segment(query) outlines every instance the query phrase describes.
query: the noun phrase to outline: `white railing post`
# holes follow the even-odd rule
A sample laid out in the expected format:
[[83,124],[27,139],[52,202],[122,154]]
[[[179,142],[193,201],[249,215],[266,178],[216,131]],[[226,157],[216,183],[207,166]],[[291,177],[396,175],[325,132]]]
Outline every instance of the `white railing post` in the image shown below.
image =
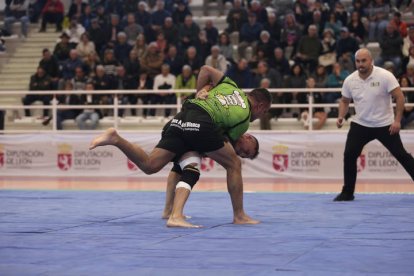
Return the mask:
[[309,127],[309,131],[313,131],[313,106],[314,100],[313,91],[310,91],[310,93],[308,95],[309,98],[308,99],[309,106],[308,107],[308,113]]
[[118,129],[118,109],[119,105],[118,98],[118,94],[115,93],[114,96],[114,101],[113,99],[114,106],[114,110],[113,108],[114,114],[114,128],[117,129]]
[[53,95],[53,97],[51,101],[52,103],[52,128],[53,132],[56,132],[57,130],[57,109],[58,101],[55,95]]

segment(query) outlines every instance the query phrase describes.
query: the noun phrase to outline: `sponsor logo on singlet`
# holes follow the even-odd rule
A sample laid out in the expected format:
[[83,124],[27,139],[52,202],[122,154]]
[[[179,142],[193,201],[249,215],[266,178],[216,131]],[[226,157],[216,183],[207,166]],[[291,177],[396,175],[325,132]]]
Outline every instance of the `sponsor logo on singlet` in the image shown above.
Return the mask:
[[222,105],[223,107],[228,108],[231,106],[239,106],[243,108],[247,108],[246,102],[244,100],[240,94],[240,92],[238,91],[233,91],[233,94],[229,95],[223,95],[219,94],[215,96],[219,101]]
[[177,119],[173,119],[170,126],[177,127],[184,130],[189,131],[199,131],[200,127],[200,125],[199,123],[195,123],[187,121],[188,122],[184,122],[181,120]]

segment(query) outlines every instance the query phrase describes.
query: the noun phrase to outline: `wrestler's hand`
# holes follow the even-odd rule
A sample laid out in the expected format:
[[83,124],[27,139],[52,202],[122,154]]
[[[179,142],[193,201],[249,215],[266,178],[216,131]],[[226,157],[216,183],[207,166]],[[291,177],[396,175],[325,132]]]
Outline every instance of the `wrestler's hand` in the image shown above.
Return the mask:
[[391,125],[389,129],[391,135],[393,135],[399,133],[399,132],[401,128],[401,123],[397,121],[394,121]]
[[209,85],[206,85],[200,90],[196,93],[195,98],[198,99],[202,99],[204,100],[208,98],[209,91],[212,87],[212,86],[208,84]]

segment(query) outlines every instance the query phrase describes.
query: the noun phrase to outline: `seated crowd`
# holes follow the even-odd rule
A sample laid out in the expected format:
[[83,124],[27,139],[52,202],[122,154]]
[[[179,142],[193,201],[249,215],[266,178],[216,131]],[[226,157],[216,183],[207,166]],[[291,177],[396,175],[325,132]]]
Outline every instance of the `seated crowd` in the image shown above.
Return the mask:
[[[351,5],[345,6],[339,1],[314,1],[298,0],[293,2],[279,14],[273,4],[278,1],[232,0],[227,2],[231,7],[226,16],[227,27],[221,32],[214,26],[214,20],[207,19],[203,27],[195,22],[187,0],[145,1],[132,0],[126,1],[105,0],[97,1],[74,0],[65,15],[61,0],[48,0],[40,10],[41,32],[46,30],[48,24],[53,23],[59,33],[59,39],[54,49],[43,49],[37,72],[31,77],[30,90],[69,90],[68,94],[57,98],[59,104],[113,104],[113,95],[78,95],[75,90],[138,90],[143,89],[168,90],[172,93],[126,94],[118,98],[119,104],[174,104],[177,98],[176,89],[195,89],[196,77],[202,65],[207,64],[223,72],[243,88],[259,87],[274,88],[340,88],[345,78],[355,70],[353,55],[361,46],[371,42],[379,42],[380,52],[374,63],[390,70],[399,78],[402,87],[411,87],[414,83],[414,27],[407,26],[397,8],[410,7],[410,1],[365,0],[354,0]],[[64,119],[75,119],[81,129],[94,128],[102,116],[111,115],[107,109],[97,110],[63,109],[58,111],[57,125],[60,130]],[[270,118],[293,116],[304,122],[304,128],[309,126],[307,109],[272,109],[261,121],[262,129],[270,129]],[[273,103],[309,103],[309,93],[280,93],[273,93]],[[314,124],[314,129],[320,129],[328,117],[337,117],[336,108],[315,108],[313,116],[318,122]],[[340,97],[340,93],[314,93],[312,95],[315,103],[335,103]],[[51,97],[30,94],[23,98],[23,104],[28,105],[39,100],[48,105]],[[414,119],[413,110],[406,108],[403,127]],[[156,109],[143,110],[143,116],[155,116]],[[412,102],[414,93],[407,93],[408,102]],[[163,116],[171,116],[171,110],[165,109]],[[125,109],[120,109],[119,116],[125,116]],[[92,124],[85,124],[86,120],[92,120]],[[131,110],[131,115],[136,115],[136,110]]]

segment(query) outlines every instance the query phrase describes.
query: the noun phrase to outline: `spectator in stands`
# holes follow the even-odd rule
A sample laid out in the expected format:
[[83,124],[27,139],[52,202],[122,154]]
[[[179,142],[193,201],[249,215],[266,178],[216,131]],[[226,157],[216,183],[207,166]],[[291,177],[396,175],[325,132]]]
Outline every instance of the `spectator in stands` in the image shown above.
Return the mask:
[[[114,89],[121,90],[134,90],[137,88],[138,84],[138,78],[130,78],[127,74],[124,66],[121,65],[117,67],[117,73],[115,78]],[[122,95],[118,95],[118,100],[122,105],[131,104],[137,104],[138,96],[135,94],[120,94]],[[123,117],[125,113],[125,109],[121,108],[118,112],[119,117]]]
[[337,51],[336,49],[338,59],[345,55],[349,55],[353,56],[355,52],[359,49],[359,45],[356,39],[350,35],[349,31],[347,27],[343,27],[341,30],[339,39],[337,42]]
[[308,30],[309,26],[311,25],[315,25],[317,29],[317,36],[320,38],[322,36],[322,32],[326,25],[327,20],[323,16],[320,10],[314,10],[312,13],[311,20],[303,27],[304,31]]
[[[184,65],[182,68],[182,73],[177,76],[174,89],[176,90],[187,89],[191,89],[196,90],[196,78],[192,72],[192,68],[188,65]],[[189,92],[190,93],[177,93],[177,99],[179,96],[183,102],[188,96],[192,95],[193,94]]]
[[[247,10],[242,4],[242,0],[234,0],[233,2],[233,6],[229,11],[226,18],[227,25],[226,32],[231,36],[233,35],[238,37],[241,29],[242,25],[248,22],[248,14]],[[238,44],[238,39],[237,42]]]
[[105,14],[116,14],[120,17],[118,18],[122,18],[124,14],[123,5],[123,1],[113,0],[105,0],[104,6]]
[[[342,87],[343,82],[348,75],[349,75],[349,71],[343,70],[338,62],[333,65],[333,67],[332,71],[328,76],[326,84],[326,87],[331,88],[338,88]],[[341,93],[339,92],[331,92],[329,93],[325,93],[324,96],[324,102],[327,103],[334,103],[341,97]],[[337,112],[338,112],[337,108],[331,108],[331,112],[329,113],[329,117],[337,117]]]
[[127,18],[127,24],[124,28],[123,30],[127,37],[127,41],[129,45],[133,46],[135,41],[139,34],[143,33],[144,31],[143,27],[136,23],[135,19],[135,15],[132,13],[128,13]]
[[101,52],[103,48],[106,43],[105,36],[105,32],[99,24],[99,20],[96,17],[91,20],[91,25],[87,30],[90,40],[94,43],[95,47],[97,53],[101,53]]
[[170,17],[171,17],[171,13],[169,11],[165,10],[165,6],[164,1],[160,0],[156,0],[156,7],[155,11],[151,14],[150,27],[149,31],[147,35],[148,40],[151,41],[155,40],[155,35],[159,32],[160,32],[164,23],[165,18]]
[[0,38],[0,53],[2,53],[6,51],[5,40],[2,38]]
[[108,48],[108,49],[105,50],[104,55],[102,60],[102,64],[105,70],[105,74],[106,74],[111,78],[113,78],[116,74],[116,66],[117,68],[120,64],[120,63],[116,58],[114,52],[114,50]]
[[[148,90],[153,88],[153,82],[151,78],[149,78],[147,73],[143,72],[141,72],[139,77],[138,86],[137,90]],[[141,100],[144,105],[150,104],[154,104],[156,100],[153,96],[155,95],[151,94],[138,94],[138,96]],[[149,115],[151,116],[155,116],[155,109],[145,109],[147,108],[143,109],[143,117],[146,118],[148,114]],[[136,110],[134,109],[130,111],[133,113],[131,114],[135,115]]]
[[[323,108],[319,107],[315,107],[313,110],[313,118],[317,118],[317,122],[313,124],[313,130],[320,130],[325,124],[327,119],[327,115]],[[311,94],[313,97],[313,103],[323,103],[322,96],[320,92],[313,92],[308,94],[300,93],[298,99],[298,103],[309,103],[309,98]],[[302,108],[300,117],[302,122],[305,129],[308,129],[310,124],[313,123],[313,119],[311,123],[309,114],[309,110]],[[306,81],[306,88],[312,89],[316,88],[316,83],[314,77],[308,77]]]
[[407,78],[412,85],[414,82],[414,64],[410,63],[406,66],[405,74],[404,74]]
[[84,0],[73,0],[71,4],[70,5],[67,15],[68,18],[72,18],[81,19],[84,14],[85,10],[85,7],[88,5],[82,1]]
[[226,75],[230,78],[236,83],[239,88],[245,88],[254,87],[253,79],[253,75],[250,70],[248,66],[248,62],[245,58],[241,58],[237,63],[232,65],[226,73]]
[[[50,76],[46,74],[45,70],[39,66],[37,69],[36,73],[31,76],[29,87],[29,91],[48,91],[52,90],[52,85]],[[52,95],[41,95],[29,93],[21,99],[24,106],[30,105],[37,101],[41,101],[45,105],[50,105],[50,101],[52,100]],[[43,119],[46,120],[48,119],[48,110],[44,108],[43,113]],[[30,118],[31,114],[30,109],[25,109],[25,116]]]
[[276,47],[281,46],[273,39],[272,39],[269,32],[265,30],[262,30],[260,34],[259,41],[258,39],[257,49],[259,49],[263,50],[265,57],[268,58],[272,57],[274,50]]
[[192,68],[193,74],[198,75],[199,71],[203,64],[204,66],[204,61],[202,60],[198,54],[197,49],[193,46],[191,46],[186,50],[183,63],[188,65]]
[[53,55],[57,58],[58,62],[62,64],[62,63],[68,59],[69,59],[70,53],[70,52],[73,48],[72,47],[69,43],[69,37],[66,33],[62,33],[60,37],[60,41],[56,44],[53,53]]
[[[91,79],[92,84],[93,83],[95,90],[109,90],[113,88],[114,87],[113,83],[113,79],[107,74],[106,75],[105,69],[103,65],[97,65],[96,68],[95,76]],[[103,97],[103,95],[99,95],[99,97]]]
[[62,90],[64,86],[65,81],[68,80],[72,79],[75,75],[75,69],[76,67],[80,67],[84,66],[82,61],[78,56],[76,49],[71,49],[69,55],[69,59],[68,59],[62,63],[62,69],[61,74],[62,78],[59,82],[59,90]]
[[40,32],[45,32],[46,30],[47,23],[54,23],[56,26],[56,31],[58,32],[62,31],[62,24],[64,16],[64,6],[61,0],[48,0],[44,7],[42,11],[42,20]]
[[[403,129],[414,120],[414,107],[412,106],[405,106],[401,122],[401,128]],[[413,87],[409,80],[406,76],[403,76],[399,78],[399,83],[402,89],[407,88]],[[412,92],[404,92],[405,98],[405,102],[408,103],[414,103],[414,93]]]
[[47,1],[48,0],[37,0],[35,1],[29,1],[29,14],[30,22],[33,23],[38,23],[38,20],[41,15],[43,8]]
[[114,56],[117,61],[122,64],[123,63],[129,58],[129,53],[132,49],[132,46],[128,44],[127,37],[127,35],[123,32],[119,32],[117,35],[117,39],[115,43],[114,44]]
[[69,42],[73,48],[77,48],[76,47],[80,41],[81,37],[82,34],[85,33],[85,28],[80,24],[79,24],[77,19],[76,18],[72,18],[70,21],[70,24],[68,28],[63,31],[67,34],[68,34],[69,38]]
[[403,40],[395,25],[390,22],[387,26],[385,32],[381,37],[379,41],[380,46],[381,50],[380,56],[375,60],[375,65],[382,67],[385,61],[392,61],[397,71],[396,73],[399,74],[400,69],[402,61],[402,52]]
[[396,28],[399,32],[402,38],[404,38],[407,36],[408,32],[408,27],[406,22],[402,21],[401,17],[402,17],[401,13],[397,11],[395,12],[394,12],[392,20],[389,22],[393,22],[391,23],[395,24]]
[[140,63],[142,71],[146,72],[150,78],[153,78],[161,72],[161,67],[163,63],[164,57],[163,53],[159,52],[157,45],[155,42],[151,42],[148,46],[148,50],[145,52],[140,60]]
[[167,40],[166,40],[163,32],[161,31],[156,35],[156,39],[155,41],[160,52],[163,52],[161,53],[166,54],[168,48],[168,44]]
[[381,38],[388,23],[388,19],[390,12],[390,8],[389,4],[386,4],[384,0],[373,0],[370,4],[367,10],[369,22],[369,29],[368,38],[370,42],[376,41]]
[[245,58],[249,60],[252,57],[246,56],[246,51],[249,51],[251,53],[255,52],[258,41],[260,37],[261,32],[263,29],[263,25],[257,22],[257,15],[254,13],[250,13],[248,16],[248,22],[243,24],[240,30],[240,42],[238,46],[238,51],[239,57]]
[[323,30],[329,29],[333,31],[333,36],[334,38],[338,38],[340,34],[340,31],[343,26],[343,23],[337,18],[335,13],[333,12],[331,12],[327,21],[324,26],[324,28]]
[[[302,66],[297,63],[292,66],[291,73],[286,80],[286,87],[289,88],[304,88],[306,87],[306,83],[307,77],[306,73]],[[297,103],[299,99],[303,98],[306,94],[302,92],[295,92],[293,93],[283,93],[281,96],[282,103],[290,104],[291,103]],[[294,111],[293,116],[298,118],[299,114],[295,112]],[[286,111],[288,112],[290,111],[289,107]]]
[[139,0],[124,0],[123,3],[123,12],[128,15],[130,13],[134,13],[137,9]]
[[[339,1],[336,1],[334,11],[336,18],[341,21],[342,25],[342,26],[346,26],[348,23],[348,13],[346,9],[345,8],[343,3]],[[338,34],[339,36],[339,31]]]
[[[170,68],[168,64],[163,64],[161,68],[161,73],[155,76],[154,80],[153,89],[156,90],[172,90],[175,86],[176,81],[176,77],[170,73]],[[158,103],[163,104],[175,104],[176,102],[176,94],[174,93],[159,93]],[[165,111],[164,115],[166,118],[170,116],[171,112],[171,108],[166,108]]]
[[286,56],[290,58],[293,57],[296,51],[297,45],[301,37],[302,31],[298,24],[296,24],[295,16],[291,13],[285,16],[284,26],[283,27],[281,35],[281,39],[282,47],[285,51]]
[[146,2],[144,1],[140,1],[138,4],[138,8],[136,12],[135,13],[136,23],[143,27],[145,30],[148,26],[149,27],[151,20],[151,14],[146,10],[148,10],[148,6]]
[[301,64],[308,72],[313,72],[318,64],[318,60],[320,53],[321,55],[322,47],[320,40],[318,36],[318,31],[316,25],[310,25],[308,28],[308,34],[303,36],[298,43],[298,47],[295,59],[296,62]]
[[[75,120],[77,125],[79,129],[84,130],[91,130],[96,129],[99,123],[100,118],[104,117],[99,109],[86,108],[77,116]],[[81,105],[97,105],[102,104],[100,100],[101,95],[93,94],[82,94],[81,99]],[[95,90],[94,83],[88,82],[86,86],[85,90],[90,91]]]
[[93,13],[90,5],[88,4],[85,5],[84,11],[80,18],[79,17],[78,21],[85,29],[86,30],[90,29],[92,24],[92,20],[95,18],[95,14]]
[[277,71],[281,74],[283,79],[285,79],[290,73],[290,66],[289,62],[285,56],[282,48],[280,47],[276,47],[273,52],[273,54],[269,60],[269,66]]
[[185,18],[184,23],[180,24],[179,29],[179,36],[180,46],[182,49],[186,49],[190,46],[194,46],[197,42],[199,36],[200,30],[199,25],[194,22],[193,21],[192,15],[187,15]]
[[324,30],[323,35],[323,39],[321,40],[322,50],[321,48],[321,53],[318,59],[318,63],[323,66],[328,67],[328,70],[331,71],[332,66],[337,60],[336,54],[337,56],[336,50],[337,46],[336,45],[336,41],[334,36],[334,32],[330,29],[329,28]]
[[232,63],[234,63],[234,59],[233,54],[234,54],[233,49],[233,45],[230,40],[229,35],[225,32],[223,32],[219,34],[218,45],[220,49],[220,51],[225,58]]
[[184,1],[180,0],[180,2],[179,0],[175,9],[174,7],[174,9],[171,16],[173,20],[174,24],[178,25],[184,23],[186,15],[192,15],[191,11],[190,10]]
[[73,85],[73,89],[76,90],[84,90],[87,82],[88,82],[88,76],[86,76],[85,72],[82,66],[79,66],[75,68],[75,74],[74,78],[71,79],[71,81]]
[[178,27],[177,25],[173,23],[173,21],[171,17],[167,17],[166,19],[165,17],[164,23],[162,27],[162,33],[163,33],[168,45],[178,45],[179,39],[179,32]]
[[308,12],[311,13],[313,12],[311,11],[309,11],[308,8],[307,3],[302,1],[295,1],[293,5],[293,14],[292,14],[297,21],[301,28],[303,28],[307,22],[308,16]]
[[184,64],[183,58],[181,54],[179,56],[177,47],[175,45],[171,44],[168,48],[167,53],[164,59],[164,63],[169,65],[170,67],[170,71],[173,75],[177,76],[182,72],[182,68]]
[[[409,55],[406,57],[404,57],[404,59],[402,64],[403,64],[402,68],[407,68],[407,65],[412,64],[414,64],[414,45],[410,47],[409,51]],[[405,73],[405,70],[402,72],[400,73]]]
[[55,56],[53,56],[49,50],[49,49],[45,48],[42,52],[42,58],[40,61],[38,66],[43,68],[47,75],[49,75],[51,79],[51,85],[52,89],[57,89],[58,87],[59,73],[59,65],[58,61]]
[[214,26],[214,24],[213,20],[209,19],[207,19],[205,23],[205,26],[203,30],[206,32],[208,43],[209,41],[210,45],[216,45],[218,41],[219,33],[218,29]]
[[260,1],[256,0],[252,0],[250,4],[251,4],[249,10],[247,12],[256,14],[257,22],[262,24],[262,25],[266,23],[268,20],[268,14],[266,8],[261,5]]
[[105,26],[104,33],[106,42],[108,47],[113,47],[114,44],[117,39],[117,34],[122,31],[122,27],[120,23],[120,19],[118,14],[111,14],[110,17],[110,21],[109,25]]
[[91,52],[84,58],[83,62],[85,74],[90,78],[94,77],[96,68],[97,65],[101,64],[101,62],[99,56],[96,52]]
[[283,79],[280,73],[274,69],[270,67],[269,66],[267,62],[261,61],[257,64],[256,74],[254,78],[253,87],[257,87],[261,85],[261,80],[265,78],[270,80],[270,88],[279,88],[283,86]]
[[267,22],[264,23],[263,28],[265,30],[269,32],[271,38],[275,41],[280,41],[281,37],[282,27],[278,20],[277,16],[276,16],[275,12],[269,12],[268,14],[268,18]]
[[[365,3],[368,1],[363,0],[354,0],[349,10],[350,13],[356,12],[359,14],[360,18],[366,18],[367,16],[366,10],[368,3]],[[362,2],[364,1],[364,3]]]
[[136,51],[138,56],[138,59],[141,60],[144,55],[145,53],[146,55],[148,46],[146,42],[146,39],[144,34],[139,34],[137,38],[133,47],[132,50]]
[[4,28],[9,34],[13,34],[12,27],[13,23],[19,21],[21,24],[21,31],[20,35],[22,38],[26,38],[28,33],[28,29],[29,19],[28,12],[29,0],[12,0],[9,6],[5,9]]
[[211,49],[212,45],[209,42],[207,38],[206,32],[203,30],[202,30],[199,32],[198,39],[193,46],[197,49],[197,52],[201,59],[203,63],[206,59],[211,53]]
[[80,37],[80,42],[77,44],[76,49],[77,52],[80,59],[81,58],[83,60],[91,53],[96,51],[94,42],[90,40],[89,35],[88,33],[84,32]]
[[411,26],[408,30],[408,34],[403,40],[403,45],[402,52],[404,57],[408,57],[409,55],[409,48],[410,50],[411,46],[414,46],[414,26]]
[[[69,80],[67,80],[64,86],[64,90],[68,91],[67,94],[63,94],[57,95],[56,100],[57,98],[58,105],[80,105],[81,103],[80,96],[74,92],[73,82]],[[74,119],[80,114],[82,110],[80,109],[58,109],[56,115],[56,125],[58,130],[62,130],[63,128],[63,121],[65,120]]]
[[[98,25],[105,29],[109,24],[110,20],[110,18],[105,12],[104,6],[102,5],[98,5],[96,8],[96,17],[95,17],[98,21]],[[105,39],[106,41],[106,36]]]
[[360,15],[357,11],[353,11],[351,15],[351,19],[347,27],[349,31],[351,36],[357,40],[358,44],[362,44],[365,41],[366,37],[366,30],[363,23],[362,22]]
[[321,65],[318,65],[316,69],[314,74],[311,75],[313,78],[315,82],[315,87],[318,88],[326,88],[327,78],[327,72],[325,66]]
[[[137,52],[133,50],[132,49],[129,53],[129,57],[123,64],[123,65],[125,69],[127,78],[132,81],[133,79],[136,83],[137,82],[139,77],[140,71],[140,64],[138,58]],[[135,88],[136,88],[138,84],[136,84]]]
[[[115,84],[114,80],[114,76],[110,76],[106,74],[105,69],[103,65],[98,65],[96,68],[95,76],[93,77],[91,81],[93,84],[95,90],[110,90],[114,88]],[[113,96],[110,94],[99,94],[101,95],[97,95],[96,100],[94,97],[94,101],[96,101],[100,104],[106,105],[110,105],[113,104]],[[110,112],[111,111],[107,109],[103,109],[99,111],[102,115],[103,116],[108,116]]]
[[211,47],[211,55],[208,56],[205,61],[205,64],[210,66],[224,73],[227,71],[228,63],[225,57],[220,53],[220,49],[219,46],[215,45]]

